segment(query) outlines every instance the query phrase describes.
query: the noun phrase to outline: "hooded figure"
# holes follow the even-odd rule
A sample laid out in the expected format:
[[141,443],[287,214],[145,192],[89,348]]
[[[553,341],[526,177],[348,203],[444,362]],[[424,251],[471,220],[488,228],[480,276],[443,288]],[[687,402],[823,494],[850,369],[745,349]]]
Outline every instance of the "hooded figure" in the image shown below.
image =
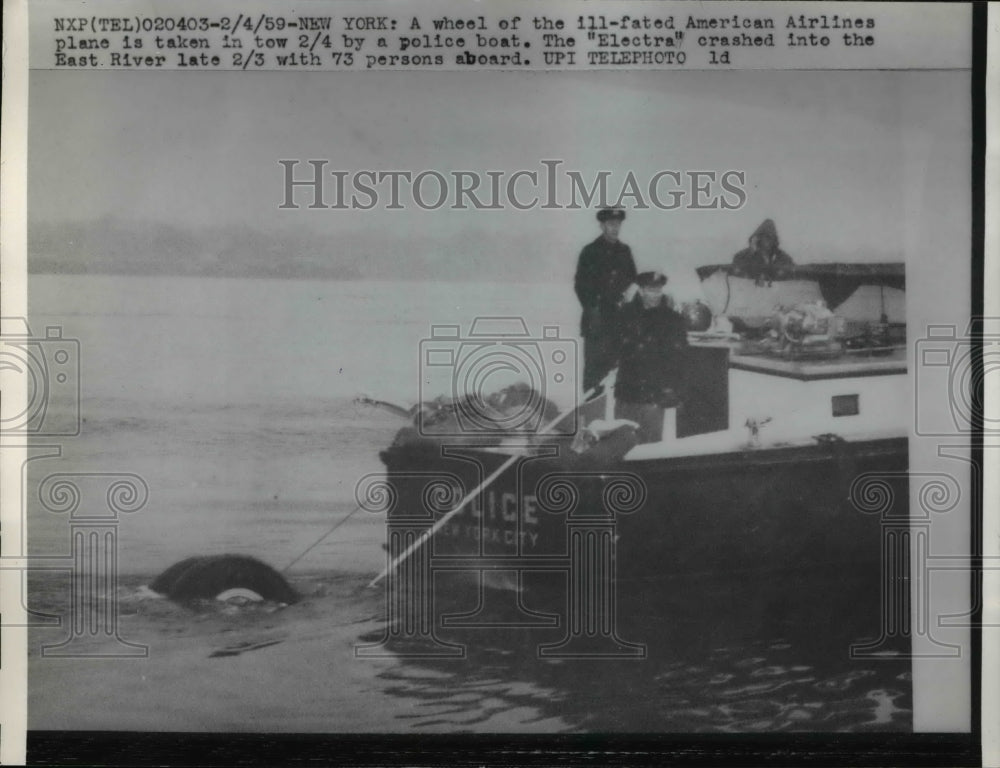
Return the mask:
[[792,258],[779,248],[779,239],[773,219],[765,219],[749,239],[749,247],[742,250],[734,256],[732,273],[737,276],[750,278],[758,281],[778,279],[787,276],[794,264]]

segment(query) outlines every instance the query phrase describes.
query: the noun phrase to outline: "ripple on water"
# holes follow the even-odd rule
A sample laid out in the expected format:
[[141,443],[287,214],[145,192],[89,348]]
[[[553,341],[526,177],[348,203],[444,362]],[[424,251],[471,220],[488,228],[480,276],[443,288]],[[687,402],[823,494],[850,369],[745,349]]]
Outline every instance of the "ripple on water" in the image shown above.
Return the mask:
[[720,673],[715,675],[710,679],[708,681],[708,685],[718,685],[726,683],[732,680],[736,676],[731,673]]
[[848,689],[857,681],[875,674],[874,670],[867,669],[863,670],[855,670],[836,675],[814,683],[814,687],[819,690],[828,691],[844,691]]
[[776,677],[784,675],[789,671],[786,667],[778,665],[762,667],[753,670],[750,674],[751,677]]
[[440,666],[418,665],[423,670],[383,677],[396,683],[398,695],[426,702],[423,707],[413,707],[408,726],[423,730],[446,730],[454,733],[490,730],[632,731],[756,733],[798,731],[824,732],[909,730],[909,673],[880,663],[857,669],[857,663],[828,663],[798,644],[771,640],[740,647],[720,646],[700,655],[671,656],[665,650],[640,669],[521,656],[514,663],[498,653],[479,648],[478,662]]
[[899,716],[908,714],[908,709],[899,706],[898,701],[905,695],[901,692],[876,689],[867,693],[866,697],[875,703],[875,707],[872,713],[873,717],[871,725],[888,725],[895,721]]
[[801,708],[790,709],[786,714],[787,719],[794,722],[802,722],[811,720],[814,718],[814,714],[807,709]]

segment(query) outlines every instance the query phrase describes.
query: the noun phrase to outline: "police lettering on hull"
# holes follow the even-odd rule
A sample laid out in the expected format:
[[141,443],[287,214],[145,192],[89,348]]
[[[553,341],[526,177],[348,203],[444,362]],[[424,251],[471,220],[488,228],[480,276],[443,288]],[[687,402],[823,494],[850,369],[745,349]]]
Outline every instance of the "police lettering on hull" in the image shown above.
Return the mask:
[[[500,492],[489,489],[478,502],[470,505],[467,512],[463,513],[453,522],[442,527],[438,534],[443,537],[464,539],[485,544],[498,544],[521,549],[534,547],[538,544],[539,509],[536,495],[531,494],[519,495],[512,492]],[[525,530],[530,527],[536,530]]]

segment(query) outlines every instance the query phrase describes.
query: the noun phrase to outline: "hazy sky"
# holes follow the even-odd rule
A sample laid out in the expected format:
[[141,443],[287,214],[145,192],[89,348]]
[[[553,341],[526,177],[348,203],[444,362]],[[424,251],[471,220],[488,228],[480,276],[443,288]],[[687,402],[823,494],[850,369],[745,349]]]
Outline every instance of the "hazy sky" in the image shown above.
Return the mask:
[[[403,249],[410,240],[442,266],[478,250],[502,258],[505,246],[530,251],[547,272],[597,233],[592,213],[581,211],[278,210],[283,195],[281,159],[326,159],[339,170],[480,171],[542,170],[541,159],[559,159],[587,179],[606,169],[616,190],[630,170],[643,184],[658,170],[741,170],[747,174],[747,204],[739,211],[632,211],[623,232],[642,267],[726,261],[764,217],[776,219],[783,246],[799,261],[904,259],[907,187],[937,151],[955,152],[970,140],[967,72],[728,72],[462,73],[99,73],[43,71],[31,73],[29,210],[33,222],[84,220],[110,215],[129,221],[165,221],[196,232],[209,226],[303,231],[348,247]],[[942,200],[969,194],[967,167],[933,179]]]

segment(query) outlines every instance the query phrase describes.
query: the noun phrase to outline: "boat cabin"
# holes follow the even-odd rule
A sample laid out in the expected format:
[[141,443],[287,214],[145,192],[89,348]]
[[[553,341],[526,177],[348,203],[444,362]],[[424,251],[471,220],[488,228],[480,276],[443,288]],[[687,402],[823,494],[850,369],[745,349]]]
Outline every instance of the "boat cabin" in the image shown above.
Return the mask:
[[[689,333],[689,392],[682,408],[667,410],[662,441],[635,446],[625,460],[663,458],[762,448],[814,444],[818,440],[855,440],[905,436],[913,415],[908,387],[905,324],[905,286],[902,264],[821,264],[796,267],[786,279],[764,283],[733,275],[727,265],[699,268],[703,289],[714,319],[710,330]],[[614,418],[613,387],[607,398],[582,408],[583,421]]]

